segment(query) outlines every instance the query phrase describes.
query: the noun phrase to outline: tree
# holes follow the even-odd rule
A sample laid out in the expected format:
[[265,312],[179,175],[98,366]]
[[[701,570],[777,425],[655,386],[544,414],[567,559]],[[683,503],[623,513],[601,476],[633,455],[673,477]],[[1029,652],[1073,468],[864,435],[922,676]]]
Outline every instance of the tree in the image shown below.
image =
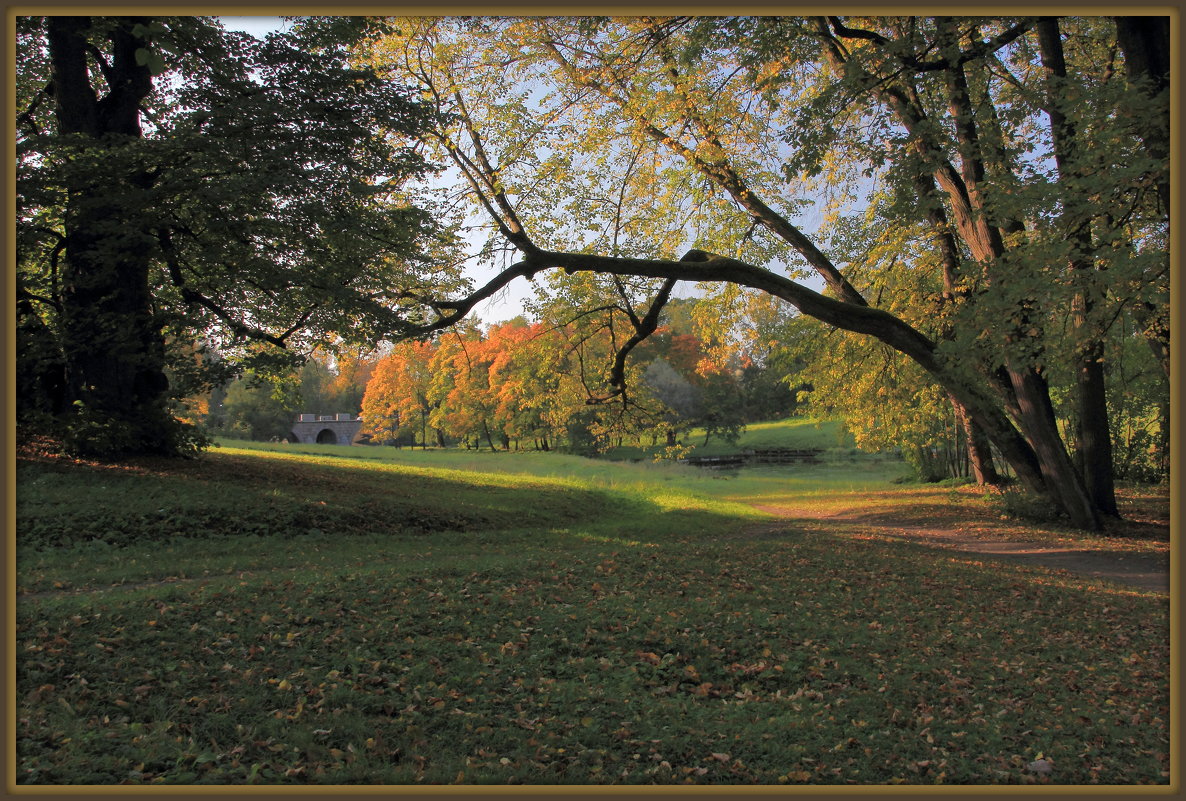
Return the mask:
[[743,293],[744,307],[739,316],[739,323],[732,335],[720,329],[720,322],[727,317],[708,304],[702,305],[697,314],[698,325],[708,340],[709,360],[726,364],[736,363],[740,367],[745,422],[786,417],[795,412],[800,402],[799,393],[809,393],[813,388],[803,375],[805,364],[802,352],[804,340],[815,337],[803,324],[809,320],[797,314],[794,308],[767,294]]
[[648,364],[644,373],[644,381],[669,411],[664,417],[666,424],[666,442],[668,446],[675,446],[678,431],[690,429],[701,412],[701,403],[700,394],[695,386],[674,369],[667,361],[661,358],[656,358]]
[[344,411],[359,414],[366,389],[377,365],[379,358],[375,353],[365,353],[359,348],[352,353],[340,353],[335,360],[335,373],[329,389],[334,399],[333,406],[335,411]]
[[[438,323],[448,324],[511,281],[552,270],[733,284],[776,296],[826,325],[872,338],[909,360],[950,402],[983,480],[992,480],[988,441],[1022,481],[1083,528],[1097,529],[1109,506],[1076,469],[1060,432],[1050,393],[1059,353],[1092,354],[1099,321],[1149,307],[1157,318],[1167,305],[1167,210],[1157,205],[1157,190],[1166,167],[1137,111],[1148,106],[1147,84],[1126,85],[1107,62],[1117,27],[1106,21],[1064,19],[1081,30],[1075,54],[1081,80],[1063,83],[1043,70],[1037,18],[760,18],[407,20],[367,52],[393,78],[417,81],[439,110],[431,137],[467,183],[476,208],[490,217],[492,235],[520,256],[483,289],[440,305]],[[831,183],[827,218],[832,228],[875,189],[865,230],[903,232],[927,257],[915,261],[863,260],[861,251],[828,256],[828,225],[813,239],[794,220],[819,180]],[[1058,324],[1093,280],[1093,271],[1077,269],[1070,225],[1091,232],[1090,260],[1108,270],[1107,289],[1089,310],[1094,322],[1063,334]],[[1095,161],[1068,174],[1057,169],[1051,97],[1075,120],[1079,154]],[[616,188],[616,202],[596,203],[577,188],[587,182]],[[810,272],[824,282],[823,294],[795,280]]]
[[570,449],[585,453],[596,453],[627,437],[636,437],[657,427],[669,411],[652,393],[643,377],[646,365],[665,350],[661,342],[670,338],[660,334],[659,317],[667,302],[674,282],[665,282],[656,289],[630,277],[600,276],[594,273],[566,274],[557,272],[547,275],[545,284],[539,288],[541,300],[531,308],[550,333],[544,339],[548,373],[556,378],[555,388],[545,414],[557,435],[566,435]]
[[429,393],[431,381],[431,366],[437,347],[435,342],[407,340],[395,345],[390,352],[377,362],[365,389],[361,404],[361,415],[364,421],[364,431],[381,442],[399,443],[402,436],[410,436],[413,446],[418,432],[422,447],[427,447],[428,422],[432,409]]
[[541,450],[548,450],[555,434],[552,422],[557,418],[555,411],[560,402],[559,390],[560,378],[555,369],[558,363],[557,340],[542,323],[529,324],[521,317],[506,323],[492,326],[487,330],[485,343],[492,357],[489,368],[489,380],[495,403],[493,414],[494,425],[517,446],[521,439],[533,439]]
[[657,348],[657,356],[647,364],[644,374],[644,382],[667,408],[667,442],[669,446],[675,445],[676,429],[687,430],[698,427],[704,430],[706,445],[713,436],[735,443],[744,427],[745,399],[740,379],[743,372],[734,358],[719,363],[707,357],[704,344],[695,334],[671,334],[665,337],[665,347]]
[[445,230],[406,197],[405,183],[429,168],[408,143],[427,125],[426,111],[402,88],[346,64],[341,42],[297,33],[271,36],[264,42],[222,30],[214,19],[198,17],[55,17],[21,17],[18,136],[18,282],[22,330],[37,338],[46,357],[32,370],[62,395],[39,403],[63,422],[72,451],[99,456],[190,451],[198,442],[169,412],[170,387],[165,370],[167,343],[205,339],[230,358],[251,341],[305,351],[323,334],[367,343],[414,327],[422,313],[405,293],[458,289],[457,273],[436,266],[448,245]]
[[294,375],[287,380],[262,373],[248,372],[228,384],[222,403],[220,427],[218,433],[237,438],[259,441],[283,440],[288,438],[294,420],[302,405]]
[[451,436],[478,446],[483,439],[491,451],[496,450],[491,426],[494,403],[489,384],[489,369],[491,358],[483,344],[482,330],[475,325],[457,327],[441,338],[429,366],[430,378],[427,397],[432,410],[429,419],[430,424]]

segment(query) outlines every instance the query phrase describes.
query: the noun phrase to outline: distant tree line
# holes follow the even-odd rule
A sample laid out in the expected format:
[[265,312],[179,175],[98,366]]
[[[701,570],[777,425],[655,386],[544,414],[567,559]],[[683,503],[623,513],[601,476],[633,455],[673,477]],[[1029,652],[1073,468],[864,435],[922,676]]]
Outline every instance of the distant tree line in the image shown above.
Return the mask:
[[735,441],[746,423],[788,416],[797,408],[796,394],[777,367],[756,362],[753,354],[735,348],[723,364],[713,360],[708,345],[692,331],[691,301],[673,300],[662,324],[635,353],[628,368],[638,383],[627,404],[598,402],[597,391],[605,391],[608,377],[603,368],[612,351],[611,314],[598,322],[587,316],[568,325],[528,321],[523,317],[490,326],[468,325],[426,340],[406,340],[371,354],[335,357],[317,351],[299,368],[248,372],[213,390],[185,399],[185,418],[212,434],[258,440],[286,439],[297,413],[363,415],[365,440],[376,444],[428,447],[466,445],[476,448],[562,450],[592,454],[623,442],[673,445],[697,428],[708,438]]
[[714,437],[734,443],[747,422],[786,416],[796,409],[796,396],[778,371],[767,370],[742,354],[722,363],[712,361],[704,342],[692,333],[661,323],[623,368],[630,376],[627,403],[611,393],[613,376],[604,369],[615,353],[613,317],[607,309],[600,321],[590,314],[566,325],[517,319],[488,327],[460,326],[431,341],[399,343],[377,363],[361,405],[366,430],[376,441],[427,446],[455,442],[496,450],[529,448],[594,453],[625,442],[674,446],[693,429],[701,429],[705,442]]

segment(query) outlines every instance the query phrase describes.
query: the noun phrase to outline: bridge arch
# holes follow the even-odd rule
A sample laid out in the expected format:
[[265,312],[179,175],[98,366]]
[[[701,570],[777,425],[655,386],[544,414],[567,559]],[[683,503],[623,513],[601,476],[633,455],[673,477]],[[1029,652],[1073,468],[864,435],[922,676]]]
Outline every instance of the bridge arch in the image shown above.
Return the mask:
[[292,425],[288,438],[292,443],[351,445],[356,439],[363,424],[362,418],[349,414],[321,415],[301,414]]

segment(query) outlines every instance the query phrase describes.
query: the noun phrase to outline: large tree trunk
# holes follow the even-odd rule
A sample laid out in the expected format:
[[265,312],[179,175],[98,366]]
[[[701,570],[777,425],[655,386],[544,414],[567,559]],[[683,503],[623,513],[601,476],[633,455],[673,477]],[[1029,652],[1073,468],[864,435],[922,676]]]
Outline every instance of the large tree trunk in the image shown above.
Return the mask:
[[1081,470],[1088,493],[1102,512],[1114,516],[1119,514],[1115,495],[1114,460],[1110,424],[1107,411],[1102,343],[1096,341],[1081,353],[1076,379],[1076,405],[1078,413],[1075,430],[1077,451],[1082,461]]
[[[137,197],[150,184],[147,176],[129,167],[120,180],[99,183],[75,164],[67,164],[66,257],[63,273],[62,338],[69,392],[75,404],[70,447],[82,454],[114,457],[131,453],[168,453],[173,451],[172,418],[167,409],[168,382],[164,370],[164,344],[161,328],[152,311],[149,284],[149,236],[135,221]],[[113,161],[121,157],[120,151],[140,137],[139,106],[152,88],[149,67],[136,64],[135,51],[144,44],[131,34],[134,24],[147,24],[147,18],[122,18],[110,36],[114,48],[104,70],[110,92],[99,100],[89,78],[86,37],[92,25],[88,17],[47,17],[47,26],[59,133],[73,137],[67,159],[93,158],[106,152]]]
[[[986,281],[996,285],[1005,279],[995,267],[1006,251],[1002,232],[1016,228],[1012,220],[995,218],[985,202],[983,191],[986,175],[986,167],[976,123],[976,112],[970,96],[966,75],[958,58],[959,46],[957,29],[951,19],[937,18],[936,23],[941,49],[948,61],[944,74],[950,113],[958,147],[961,184],[954,185],[960,205],[966,204],[968,213],[962,222],[963,236],[976,258],[986,264]],[[1005,365],[1020,413],[1017,421],[1022,433],[1037,457],[1045,485],[1076,525],[1093,531],[1100,527],[1097,507],[1088,495],[1059,435],[1046,380],[1035,367],[1014,356],[1007,359]],[[1038,337],[1029,332],[1038,332],[1037,318],[1023,306],[1021,324],[1010,333],[1023,345],[1040,346]]]
[[121,237],[92,232],[125,224],[122,215],[107,213],[105,209],[79,210],[78,206],[93,205],[94,198],[80,191],[67,207],[66,221],[69,258],[63,274],[62,337],[70,392],[78,404],[79,426],[73,446],[82,453],[116,456],[134,452],[167,453],[171,449],[166,405],[168,384],[164,371],[164,341],[150,306],[147,260],[131,232]]
[[1076,525],[1087,530],[1097,530],[1101,527],[1097,509],[1089,497],[1079,474],[1075,469],[1058,431],[1046,381],[1033,370],[1010,369],[1009,374],[1018,399],[1021,413],[1019,423],[1027,441],[1032,445],[1037,456],[1045,484]]
[[[1118,515],[1114,486],[1114,470],[1110,425],[1107,413],[1102,334],[1092,329],[1090,315],[1095,302],[1093,249],[1088,226],[1075,219],[1070,203],[1064,203],[1062,221],[1072,248],[1069,268],[1078,288],[1072,310],[1074,333],[1077,343],[1075,444],[1086,489],[1093,502],[1102,513]],[[1078,176],[1074,163],[1077,148],[1076,127],[1063,111],[1059,84],[1068,80],[1058,20],[1054,17],[1041,17],[1036,24],[1042,61],[1047,73],[1047,113],[1050,119],[1055,162],[1061,179],[1069,183]]]

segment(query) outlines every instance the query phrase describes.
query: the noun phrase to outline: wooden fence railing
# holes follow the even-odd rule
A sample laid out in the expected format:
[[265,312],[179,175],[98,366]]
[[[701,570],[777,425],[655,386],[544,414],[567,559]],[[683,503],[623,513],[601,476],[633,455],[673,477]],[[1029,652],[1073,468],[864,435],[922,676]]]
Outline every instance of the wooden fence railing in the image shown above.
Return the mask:
[[804,449],[766,448],[764,449],[749,449],[736,454],[717,456],[692,456],[679,461],[694,466],[712,468],[724,468],[760,464],[819,463],[818,456],[824,451],[820,449]]

